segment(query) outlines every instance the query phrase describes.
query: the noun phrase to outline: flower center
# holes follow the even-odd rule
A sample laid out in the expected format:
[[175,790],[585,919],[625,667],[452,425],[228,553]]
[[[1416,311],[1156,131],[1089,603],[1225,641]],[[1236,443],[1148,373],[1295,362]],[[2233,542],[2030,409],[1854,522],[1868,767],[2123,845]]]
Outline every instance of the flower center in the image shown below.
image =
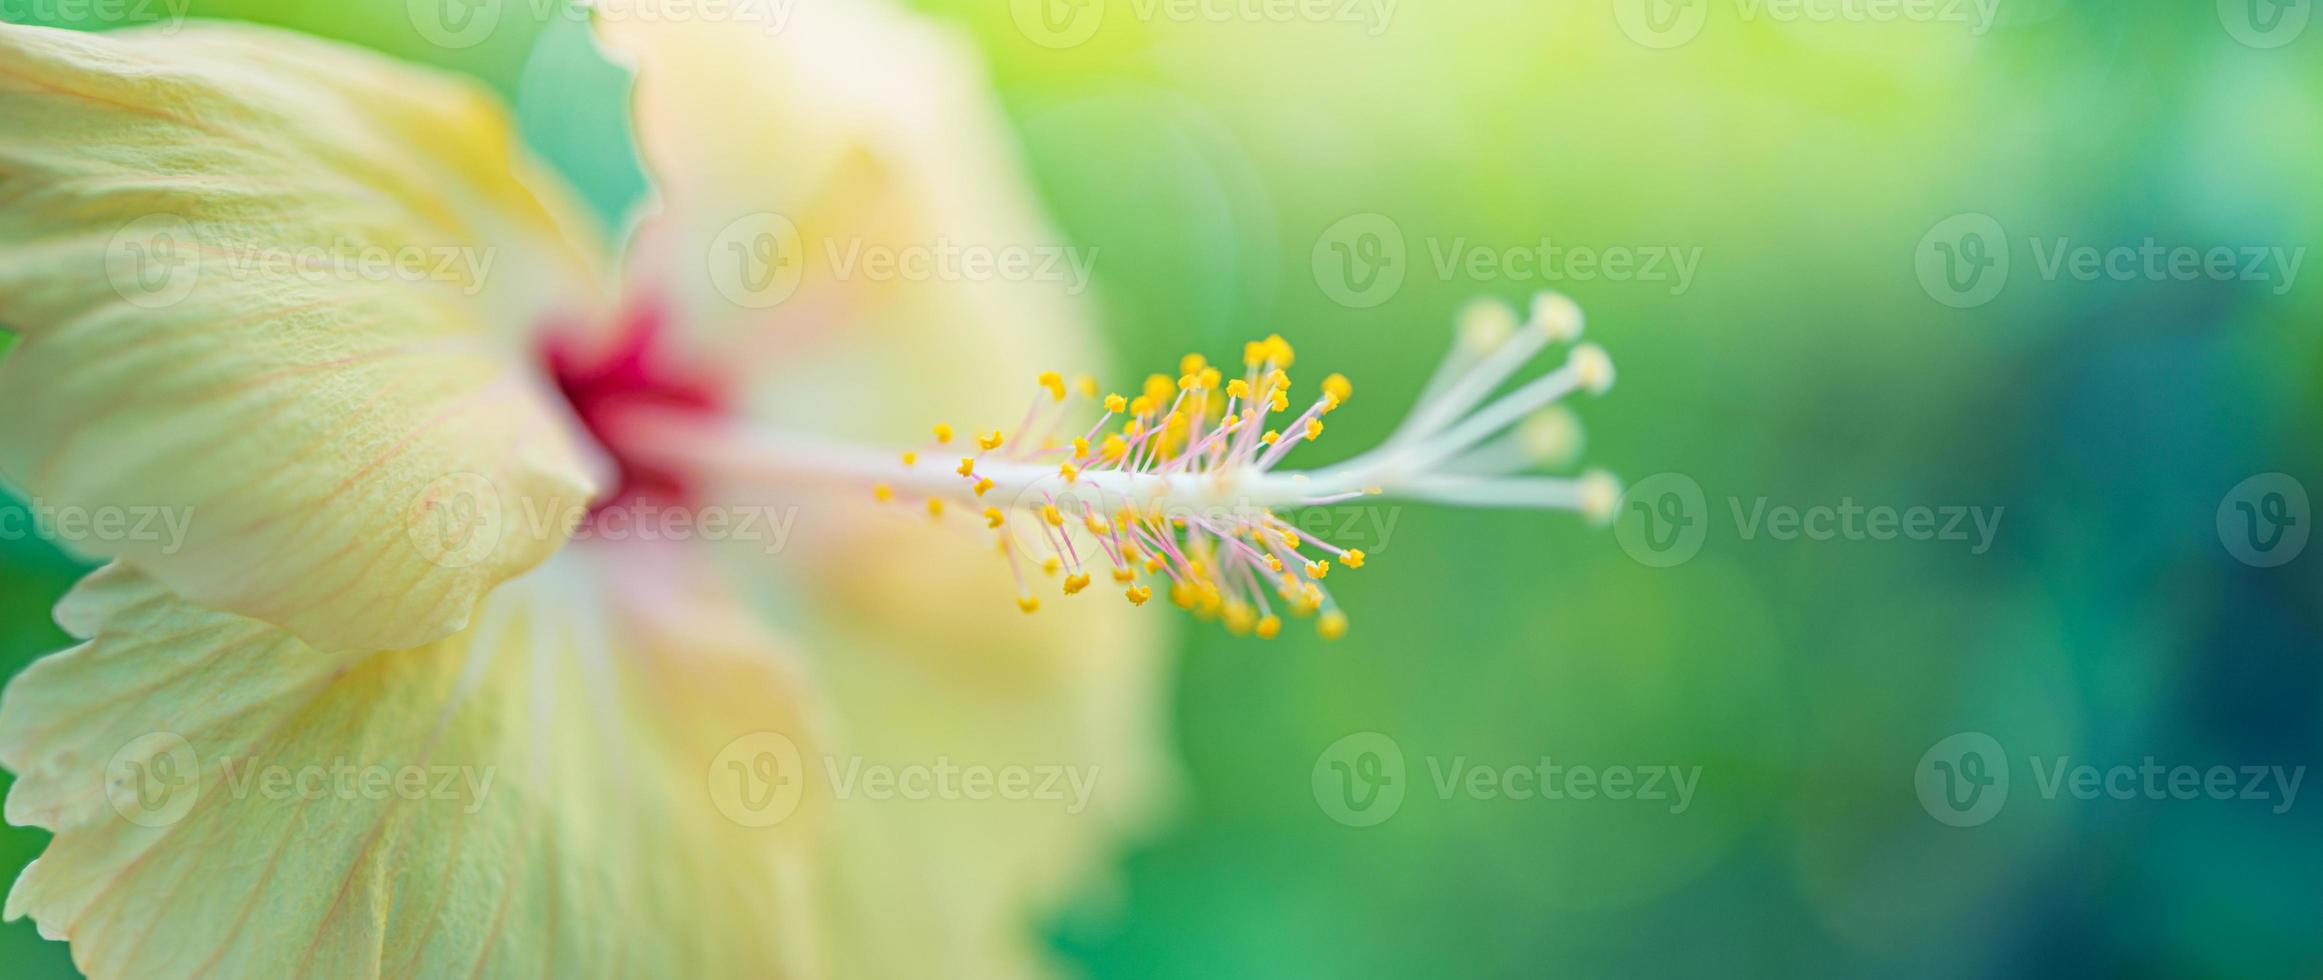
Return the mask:
[[628,309],[610,339],[582,338],[573,331],[547,330],[541,351],[557,387],[570,404],[578,420],[616,466],[616,478],[610,491],[592,502],[589,518],[593,521],[607,509],[641,502],[686,505],[693,501],[693,488],[686,472],[635,452],[634,437],[624,439],[613,423],[621,413],[647,408],[712,420],[727,413],[726,393],[708,378],[677,362],[669,344],[666,311],[650,302]]

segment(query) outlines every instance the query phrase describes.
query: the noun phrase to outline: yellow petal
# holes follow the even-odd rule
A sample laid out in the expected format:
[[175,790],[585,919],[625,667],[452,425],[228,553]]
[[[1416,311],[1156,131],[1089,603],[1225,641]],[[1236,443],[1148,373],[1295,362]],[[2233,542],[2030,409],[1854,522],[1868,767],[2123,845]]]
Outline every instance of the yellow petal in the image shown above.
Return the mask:
[[682,606],[664,620],[610,618],[589,559],[566,554],[490,595],[473,627],[422,648],[365,655],[319,653],[270,625],[192,606],[118,564],[94,574],[69,597],[59,618],[90,639],[25,671],[0,700],[0,760],[21,774],[8,801],[9,818],[55,829],[50,847],[9,893],[7,916],[32,915],[47,936],[70,939],[76,964],[93,977],[176,975],[776,976],[815,973],[802,842],[819,821],[812,748],[775,651]]
[[[797,6],[779,34],[721,24],[605,18],[599,35],[637,63],[637,133],[663,209],[642,227],[625,273],[630,289],[678,304],[696,346],[748,371],[750,413],[765,424],[909,445],[924,442],[931,423],[967,434],[1020,425],[1030,391],[1020,381],[1061,365],[1103,365],[1086,301],[1066,279],[951,276],[915,280],[870,274],[865,256],[938,246],[1048,249],[1068,276],[1072,257],[1036,207],[971,46],[883,0]],[[1081,808],[1059,799],[946,806],[836,800],[818,897],[835,976],[1043,976],[1051,958],[1032,924],[1066,910],[1122,843],[1152,819],[1175,782],[1158,714],[1166,623],[1106,593],[1048,597],[1034,617],[1020,614],[1005,563],[986,540],[943,535],[881,511],[858,494],[811,505],[821,520],[780,556],[793,574],[775,580],[763,555],[738,555],[766,608],[810,612],[790,618],[827,700],[833,743],[866,765],[969,764],[1059,767],[1090,787]],[[759,242],[800,262],[743,278],[733,246]],[[750,215],[781,215],[794,229]]]
[[[1101,365],[1088,328],[1093,252],[1066,244],[1041,216],[974,48],[950,30],[883,0],[798,5],[781,31],[772,33],[706,18],[603,18],[597,30],[606,45],[636,64],[636,133],[660,206],[633,241],[624,275],[631,291],[669,301],[694,345],[724,369],[749,371],[751,406],[763,418],[852,427],[834,434],[870,439],[914,438],[937,418],[974,423],[962,432],[1017,425],[1030,392],[1017,381],[1057,367]],[[850,404],[845,414],[829,411],[835,397]]]
[[562,205],[520,158],[503,112],[471,86],[348,48],[283,32],[219,25],[95,35],[0,24],[0,317],[21,338],[0,363],[0,472],[42,501],[146,521],[147,532],[85,533],[65,542],[83,553],[132,562],[190,600],[283,625],[322,649],[386,649],[419,645],[461,627],[481,593],[553,552],[565,535],[560,509],[584,504],[593,483],[556,406],[527,371],[530,335],[543,317],[594,312],[589,267],[569,238]]
[[835,800],[818,849],[824,949],[835,976],[1055,976],[1054,952],[1033,924],[1072,912],[1105,885],[1120,846],[1152,829],[1175,789],[1177,772],[1166,746],[1166,621],[1104,589],[1043,599],[1038,616],[1021,615],[1004,564],[985,541],[945,535],[846,500],[812,505],[848,543],[843,554],[799,554],[816,572],[808,578],[757,582],[764,605],[816,610],[795,624],[802,653],[811,660],[832,744],[844,759],[896,770],[944,759],[957,766],[1026,770],[1035,787],[1055,773],[1050,792],[1023,799],[921,804],[850,797]]

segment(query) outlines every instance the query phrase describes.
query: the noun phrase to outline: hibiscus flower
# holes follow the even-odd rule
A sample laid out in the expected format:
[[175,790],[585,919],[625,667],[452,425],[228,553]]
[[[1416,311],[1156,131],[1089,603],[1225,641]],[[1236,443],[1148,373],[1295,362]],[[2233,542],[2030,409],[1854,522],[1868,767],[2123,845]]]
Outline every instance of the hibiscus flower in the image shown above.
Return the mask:
[[[0,24],[0,320],[20,337],[0,361],[0,472],[32,495],[89,508],[168,508],[188,516],[184,538],[80,541],[106,563],[62,601],[56,619],[80,643],[25,670],[0,698],[0,762],[18,774],[5,815],[56,835],[8,895],[7,916],[30,916],[90,974],[1022,975],[1043,969],[1030,921],[1078,886],[1169,784],[1156,730],[1154,591],[1233,630],[1271,636],[1302,614],[1328,637],[1348,629],[1323,580],[1366,559],[1296,529],[1285,510],[1372,496],[1610,513],[1611,480],[1518,475],[1576,444],[1563,396],[1612,382],[1604,354],[1582,344],[1553,372],[1491,397],[1547,346],[1578,336],[1580,313],[1563,297],[1469,310],[1446,365],[1396,438],[1350,462],[1302,474],[1277,467],[1354,389],[1333,375],[1294,407],[1291,345],[1270,336],[1221,368],[1196,355],[1125,396],[1061,371],[1100,358],[1081,310],[1051,284],[998,277],[851,276],[805,243],[1049,242],[964,45],[906,14],[868,2],[801,9],[780,35],[674,21],[599,24],[601,42],[637,68],[636,129],[658,201],[620,250],[600,240],[557,181],[523,154],[502,106],[467,82],[298,34],[223,24],[95,36]],[[953,787],[899,800],[860,781],[901,767]]]

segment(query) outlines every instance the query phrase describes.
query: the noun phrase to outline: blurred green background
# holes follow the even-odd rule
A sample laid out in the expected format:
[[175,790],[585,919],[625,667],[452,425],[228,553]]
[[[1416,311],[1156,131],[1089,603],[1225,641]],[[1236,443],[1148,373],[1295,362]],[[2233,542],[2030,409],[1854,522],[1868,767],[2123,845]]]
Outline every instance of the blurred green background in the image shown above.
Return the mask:
[[[1622,374],[1611,395],[1582,405],[1591,461],[1655,491],[1695,487],[1699,553],[1659,551],[1636,509],[1612,532],[1564,516],[1408,507],[1373,529],[1375,566],[1333,582],[1357,626],[1341,645],[1291,637],[1270,646],[1186,628],[1173,720],[1191,782],[1178,821],[1124,857],[1125,905],[1050,926],[1061,955],[1093,976],[2317,975],[2323,957],[2323,800],[2087,799],[2044,793],[2027,763],[2303,766],[2323,756],[2318,554],[2259,568],[2229,520],[2245,479],[2281,472],[2267,487],[2321,487],[2323,266],[2212,278],[2050,268],[2056,247],[2269,248],[2303,258],[2323,223],[2323,31],[2307,0],[1879,1],[1409,0],[1393,5],[946,0],[923,4],[979,41],[1040,188],[1069,244],[1098,250],[1098,293],[1125,372],[1278,330],[1299,345],[1302,369],[1345,371],[1360,390],[1318,451],[1346,453],[1387,434],[1441,352],[1463,302],[1557,287],[1579,298]],[[191,14],[275,22],[473,73],[516,100],[529,137],[613,221],[642,191],[622,122],[621,80],[552,6],[510,1],[480,44],[449,50],[420,35],[409,4],[191,0]],[[1563,765],[1700,767],[1691,801],[1491,798],[1434,780],[1451,765],[1532,766],[1546,756]],[[1979,507],[2002,516],[1989,550],[1959,540],[1783,539],[1746,523],[1765,506]],[[80,570],[40,541],[0,542],[0,668],[11,672],[60,642],[46,611]],[[1979,826],[1951,827],[1922,796],[1932,746],[1961,731],[1990,734],[2014,769],[2007,804]],[[1327,765],[1340,738],[1381,734],[1403,755],[1405,799],[1382,823],[1348,827]],[[65,951],[17,921],[0,932],[0,973],[69,974]],[[1546,241],[1566,260],[1487,278],[1457,259]],[[104,6],[0,0],[7,18],[103,27]],[[37,854],[43,835],[9,827],[0,838],[0,878]],[[1574,249],[1657,262],[1658,275],[1575,265]],[[2006,245],[2004,264],[1945,267]]]

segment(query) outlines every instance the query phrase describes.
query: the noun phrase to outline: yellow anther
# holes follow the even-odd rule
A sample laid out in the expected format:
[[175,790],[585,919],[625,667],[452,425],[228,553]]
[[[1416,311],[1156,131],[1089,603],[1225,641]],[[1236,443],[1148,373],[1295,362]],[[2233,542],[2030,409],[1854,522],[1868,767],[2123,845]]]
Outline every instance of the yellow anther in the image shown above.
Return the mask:
[[940,498],[929,498],[926,503],[926,508],[929,514],[933,517],[941,517],[944,507],[944,501]]
[[894,497],[893,487],[885,483],[876,483],[873,488],[873,495],[876,500],[883,503],[892,501]]
[[1133,544],[1124,543],[1122,550],[1122,560],[1127,563],[1133,563],[1140,560],[1141,554]]
[[916,452],[906,451],[901,454],[901,460],[904,466],[911,466],[916,464],[917,456]]
[[1063,592],[1068,595],[1074,595],[1086,588],[1090,584],[1091,576],[1085,573],[1069,575],[1063,582]]
[[1311,587],[1294,597],[1289,597],[1294,614],[1301,617],[1311,616],[1319,609],[1321,602],[1320,590]]
[[1341,561],[1347,568],[1362,568],[1366,557],[1365,553],[1360,549],[1348,549],[1342,556]]
[[965,457],[961,459],[960,465],[956,468],[956,472],[963,477],[973,477],[975,474],[974,470],[975,462],[974,458]]
[[1196,374],[1202,388],[1209,390],[1216,390],[1222,378],[1222,374],[1217,368],[1205,367]]
[[1299,547],[1300,537],[1296,531],[1288,527],[1278,530],[1278,536],[1284,545],[1295,550]]
[[1278,367],[1267,374],[1265,378],[1265,387],[1277,391],[1287,391],[1291,386],[1291,382],[1287,372]]
[[1181,376],[1177,383],[1180,388],[1191,391],[1202,387],[1199,374],[1190,373]]
[[1125,594],[1128,600],[1134,605],[1142,606],[1151,598],[1152,592],[1151,587],[1139,586],[1133,586],[1126,590]]
[[1104,407],[1107,412],[1117,414],[1125,411],[1128,403],[1124,396],[1116,393],[1105,396]]
[[1279,432],[1275,430],[1268,430],[1261,436],[1261,442],[1266,445],[1271,446],[1275,444],[1279,438]]
[[1198,353],[1190,353],[1181,358],[1179,369],[1180,375],[1193,375],[1203,370],[1207,365],[1206,357]]
[[1139,517],[1133,506],[1125,504],[1114,515],[1115,522],[1124,527],[1129,527],[1139,523]]
[[1072,442],[1073,456],[1077,459],[1086,458],[1089,454],[1089,443],[1085,437],[1075,437]]
[[[1153,411],[1153,401],[1144,395],[1140,395],[1129,403],[1130,413],[1137,416],[1150,415]],[[1132,436],[1137,432],[1138,422],[1134,420],[1129,424],[1128,431]]]
[[1135,581],[1135,571],[1128,567],[1115,567],[1112,571],[1112,578],[1119,584],[1127,584]]
[[1143,391],[1144,397],[1150,402],[1157,404],[1167,403],[1178,390],[1172,379],[1160,374],[1152,374],[1145,380]]
[[981,496],[993,488],[995,485],[994,481],[987,477],[979,478],[973,486],[973,493],[977,496]]
[[1346,634],[1348,627],[1347,617],[1341,612],[1335,610],[1323,615],[1317,624],[1318,635],[1327,640],[1337,640]]
[[1150,573],[1158,573],[1164,569],[1164,561],[1160,557],[1156,556],[1154,557],[1149,557],[1144,564],[1144,568]]
[[1144,432],[1144,425],[1142,419],[1133,419],[1124,426],[1123,435],[1129,438],[1136,438]]
[[1235,414],[1227,414],[1221,419],[1220,428],[1226,430],[1232,430],[1238,423],[1240,418]]
[[1041,565],[1042,573],[1046,576],[1053,577],[1061,570],[1062,564],[1059,558],[1053,555],[1043,559]]
[[1073,482],[1077,477],[1079,472],[1078,468],[1071,463],[1065,463],[1060,466],[1060,475],[1064,481],[1069,484]]
[[1103,458],[1109,460],[1116,460],[1122,458],[1127,452],[1127,441],[1119,435],[1109,434],[1100,445],[1100,453]]
[[1265,342],[1269,349],[1268,357],[1281,367],[1291,367],[1295,359],[1295,353],[1290,345],[1279,335],[1269,335]]
[[1222,616],[1226,628],[1235,635],[1247,635],[1255,624],[1256,613],[1247,605],[1237,600],[1225,604]]
[[1001,446],[1003,439],[1001,431],[996,429],[982,436],[978,437],[977,441],[980,448],[988,451],[997,449]]
[[932,430],[934,437],[939,444],[948,444],[954,436],[954,430],[949,424],[936,424]]
[[1061,527],[1063,522],[1062,513],[1054,503],[1043,504],[1041,513],[1044,520],[1053,527]]
[[1080,374],[1075,377],[1073,381],[1074,390],[1083,397],[1095,399],[1097,393],[1097,385],[1094,377],[1086,374]]
[[1329,559],[1319,559],[1308,563],[1304,566],[1308,575],[1317,579],[1325,578],[1330,567]]
[[1282,622],[1278,616],[1268,615],[1258,620],[1255,628],[1257,636],[1262,639],[1273,639],[1280,633]]
[[1245,344],[1243,357],[1245,365],[1252,366],[1257,366],[1265,362],[1269,353],[1268,345],[1260,341],[1252,341]]
[[1269,403],[1270,410],[1278,412],[1287,411],[1288,404],[1286,394],[1278,389],[1271,397]]
[[1063,401],[1066,396],[1066,389],[1061,375],[1056,372],[1044,372],[1038,376],[1037,382],[1042,387],[1048,390],[1054,400]]
[[1283,572],[1283,564],[1277,556],[1271,555],[1267,555],[1265,559],[1271,571],[1278,573]]
[[1102,536],[1110,534],[1110,525],[1102,516],[1092,513],[1086,516],[1085,525],[1091,534]]
[[1016,603],[1022,612],[1029,615],[1035,613],[1039,609],[1040,603],[1037,597],[1029,595],[1024,595],[1017,598]]
[[987,507],[982,513],[987,522],[988,527],[996,529],[1002,527],[1005,521],[1005,517],[1002,511],[996,507]]
[[1349,399],[1352,393],[1352,387],[1349,381],[1343,374],[1333,373],[1325,378],[1321,386],[1324,393],[1338,402],[1343,402]]
[[1318,419],[1311,418],[1306,422],[1305,439],[1310,442],[1316,440],[1324,430],[1324,424]]
[[1170,591],[1170,598],[1173,603],[1181,608],[1190,609],[1194,608],[1197,598],[1195,590],[1185,582],[1177,582],[1172,584]]

